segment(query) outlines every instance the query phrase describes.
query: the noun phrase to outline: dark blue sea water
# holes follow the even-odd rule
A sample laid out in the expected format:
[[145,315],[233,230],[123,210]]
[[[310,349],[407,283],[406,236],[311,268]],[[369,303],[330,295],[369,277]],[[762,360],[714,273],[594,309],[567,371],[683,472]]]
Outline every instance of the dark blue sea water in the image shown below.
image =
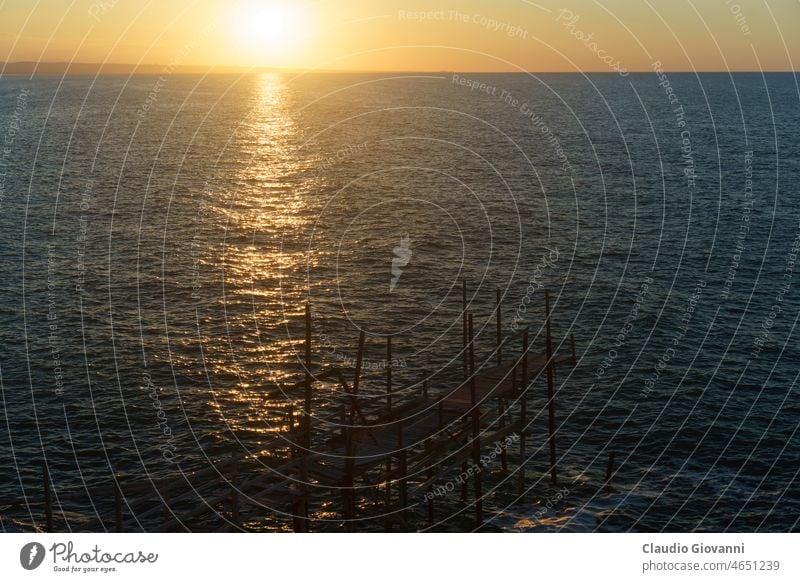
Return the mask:
[[[35,509],[13,500],[41,498],[41,462],[49,464],[58,509],[75,530],[106,509],[91,492],[117,474],[129,481],[174,477],[237,451],[258,450],[284,426],[287,402],[275,389],[301,377],[302,304],[312,303],[315,358],[334,364],[353,359],[359,330],[368,337],[366,397],[382,393],[386,338],[392,336],[397,386],[461,360],[461,280],[465,278],[484,353],[493,346],[495,289],[503,293],[505,329],[527,326],[541,348],[544,288],[550,289],[555,339],[575,338],[578,364],[556,372],[560,485],[548,485],[545,386],[536,382],[526,463],[529,493],[521,500],[509,491],[486,499],[487,527],[531,531],[797,531],[800,518],[800,414],[796,326],[800,312],[799,91],[793,74],[466,75],[434,75],[357,75],[139,76],[0,78],[0,370],[3,410],[0,420],[0,498],[4,529],[37,520]],[[470,529],[457,499],[445,501],[438,529]],[[265,509],[250,529],[279,530],[286,519]],[[606,460],[612,450],[617,458],[612,492],[603,487]]]

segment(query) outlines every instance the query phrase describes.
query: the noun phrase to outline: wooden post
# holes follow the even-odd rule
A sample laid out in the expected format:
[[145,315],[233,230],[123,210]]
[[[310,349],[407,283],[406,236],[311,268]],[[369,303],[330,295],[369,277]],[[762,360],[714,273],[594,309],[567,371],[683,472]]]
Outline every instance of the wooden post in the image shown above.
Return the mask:
[[298,506],[300,515],[298,521],[302,532],[309,532],[308,493],[306,489],[308,481],[306,458],[311,449],[311,416],[312,394],[311,353],[311,321],[310,304],[306,303],[305,310],[305,353],[304,400],[303,433],[302,437],[304,450],[301,452],[300,473],[303,491],[303,496]]
[[471,313],[468,320],[470,373],[470,389],[472,409],[472,458],[474,474],[475,516],[476,529],[480,528],[483,522],[482,515],[482,489],[480,459],[480,407],[477,399],[477,395],[474,344],[474,336],[473,317]]
[[292,513],[293,531],[296,533],[303,533],[305,530],[305,526],[306,522],[303,518],[305,503],[304,498],[300,498],[292,502]]
[[[476,404],[476,387],[474,353],[473,316],[470,312],[468,316],[467,339],[467,349],[469,365],[468,371],[469,379],[471,410],[471,414],[469,421],[473,423],[473,452],[474,450],[475,427],[474,424],[474,411]],[[468,479],[464,478],[462,485],[462,500],[466,502],[468,495]],[[469,467],[466,461],[462,463],[462,475],[466,475]]]
[[426,439],[424,442],[427,469],[426,476],[429,483],[427,490],[427,512],[428,522],[432,523],[434,519],[434,509],[432,480],[433,476],[433,471],[432,460],[430,456],[430,452],[431,448],[430,439]]
[[428,398],[428,385],[427,374],[425,374],[425,379],[424,377],[422,386],[423,392],[423,397],[426,401]]
[[522,346],[522,372],[520,398],[520,440],[519,451],[521,459],[519,474],[518,494],[521,498],[524,494],[525,488],[526,443],[527,427],[527,401],[528,377],[527,360],[529,348],[529,340],[527,328],[523,333]]
[[[530,349],[528,331],[526,330],[523,334],[523,351],[521,367],[522,385],[522,391],[524,397],[526,395],[529,383],[528,370],[528,356]],[[523,397],[523,405],[526,405],[526,399]]]
[[[506,418],[507,404],[505,399],[501,398],[500,401],[500,426],[501,428],[506,426]],[[501,468],[503,472],[507,471],[507,446],[501,446],[501,451],[500,455],[501,459]]]
[[392,460],[391,455],[387,455],[386,464],[385,498],[386,514],[384,520],[384,529],[387,531],[391,531],[392,527],[390,515],[391,511],[391,495],[392,491],[391,482]]
[[474,352],[474,340],[473,315],[469,313],[468,320],[468,337],[469,341],[468,345],[469,359],[469,368],[470,380],[469,382],[472,408],[476,407],[476,386]]
[[[387,408],[387,414],[391,416],[392,402],[392,382],[391,359],[392,355],[391,336],[387,336],[386,357],[387,361],[386,384]],[[390,454],[386,460],[386,473],[387,473],[385,494],[386,498],[386,508],[385,529],[390,532],[392,528],[391,519],[389,515],[391,511],[391,481],[392,459]]]
[[400,450],[399,458],[400,470],[402,477],[399,486],[399,492],[403,521],[407,522],[408,489],[407,482],[407,452],[405,448]]
[[[465,477],[462,481],[461,496],[461,501],[466,502],[468,498],[468,481]],[[468,462],[464,461],[461,466],[461,475],[466,477],[468,470]],[[462,443],[466,449],[466,438]]]
[[498,287],[496,290],[496,356],[498,365],[502,364],[502,351],[501,347],[502,343],[502,326],[501,303],[501,291]]
[[398,433],[399,467],[400,474],[399,489],[399,496],[402,513],[401,513],[404,523],[407,519],[408,492],[407,467],[407,452],[405,448],[403,430],[402,424],[398,424]]
[[392,341],[391,336],[387,336],[387,347],[386,358],[387,362],[386,371],[386,381],[387,403],[387,410],[391,415],[392,405],[392,368],[391,364],[392,358]]
[[[345,448],[345,490],[343,494],[345,525],[346,531],[351,532],[355,531],[356,506],[356,499],[354,485],[354,470],[356,445],[354,433],[355,415],[355,405],[351,403],[348,425],[346,429]],[[365,333],[362,329],[360,333],[353,383],[353,399],[358,394],[365,350]]]
[[577,362],[576,357],[576,350],[575,345],[574,334],[570,334],[571,347],[572,357],[572,365],[575,366]]
[[605,482],[605,489],[606,493],[613,493],[613,487],[611,483],[614,472],[615,452],[610,452],[609,454],[606,473]]
[[468,328],[467,321],[467,298],[466,279],[462,279],[462,336],[463,370],[464,377],[466,378],[467,374],[468,366],[467,343]]
[[557,481],[556,457],[555,422],[555,399],[553,381],[553,371],[552,364],[553,354],[551,328],[551,315],[549,297],[549,291],[545,289],[546,334],[546,364],[548,407],[548,417],[549,439],[551,481],[554,485]]
[[[363,358],[365,351],[365,333],[362,329],[359,336],[359,343],[356,361],[356,368],[354,373],[353,388],[354,393],[358,392],[360,384],[360,379],[363,363]],[[351,416],[354,411],[351,410]]]
[[45,515],[46,533],[53,533],[53,519],[51,493],[51,484],[49,470],[46,461],[42,462],[43,487],[45,508]]
[[292,517],[293,531],[296,533],[303,533],[303,521],[300,516],[302,512],[302,500],[296,500],[292,502],[292,511],[291,509]]
[[392,465],[391,458],[389,455],[386,462],[386,470],[385,495],[385,508],[384,527],[385,531],[392,531],[392,525],[390,516],[391,510],[391,475]]
[[311,356],[311,322],[310,305],[307,303],[305,307],[305,365],[304,392],[303,445],[306,450],[302,454],[309,454],[311,447],[311,415],[312,393]]
[[512,393],[516,398],[518,390],[517,377],[517,372],[519,365],[518,363],[513,366],[512,371]]
[[117,476],[115,474],[114,479],[114,501],[115,523],[115,531],[120,534],[123,530],[122,521],[122,506],[121,493]]
[[473,464],[474,474],[475,518],[475,528],[478,529],[483,525],[482,510],[482,469],[480,455],[480,421],[478,409],[473,414]]

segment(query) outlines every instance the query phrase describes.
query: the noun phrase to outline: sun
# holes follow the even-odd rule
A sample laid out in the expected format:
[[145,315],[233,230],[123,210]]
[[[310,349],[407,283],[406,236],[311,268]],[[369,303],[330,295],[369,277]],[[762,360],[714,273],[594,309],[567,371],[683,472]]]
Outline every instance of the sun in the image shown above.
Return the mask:
[[260,0],[245,0],[236,4],[232,10],[232,33],[235,43],[246,58],[257,64],[282,64],[299,50],[308,36],[310,21],[306,11],[300,2]]

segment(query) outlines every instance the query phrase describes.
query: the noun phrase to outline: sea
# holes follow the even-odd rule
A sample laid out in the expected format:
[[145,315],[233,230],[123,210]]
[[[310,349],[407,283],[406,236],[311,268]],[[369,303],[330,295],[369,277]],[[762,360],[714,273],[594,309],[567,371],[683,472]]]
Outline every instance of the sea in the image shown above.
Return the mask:
[[[0,521],[5,532],[41,527],[42,465],[48,466],[55,511],[69,531],[85,531],[97,516],[114,514],[108,494],[93,494],[114,481],[180,480],[225,458],[266,448],[286,428],[288,408],[303,398],[284,389],[303,378],[304,312],[309,305],[314,366],[353,368],[361,331],[366,335],[362,399],[382,404],[388,368],[399,398],[424,378],[462,370],[463,288],[474,320],[478,358],[494,358],[498,295],[504,356],[520,351],[520,330],[528,329],[534,350],[544,350],[547,291],[555,353],[575,353],[575,365],[555,369],[557,484],[550,483],[547,387],[543,377],[531,384],[526,455],[509,446],[509,471],[488,467],[483,530],[530,532],[797,532],[800,519],[800,352],[794,331],[800,316],[800,89],[793,73],[653,73],[626,74],[350,73],[202,75],[1,76],[0,85]],[[454,494],[437,499],[436,520],[427,521],[424,498],[412,491],[409,531],[472,531],[471,507]],[[249,531],[286,530],[285,511],[265,506],[247,517]],[[335,496],[311,510],[319,531],[337,531]],[[363,497],[363,506],[365,531],[382,530],[380,498]],[[334,390],[315,394],[321,424],[340,415]],[[525,495],[503,484],[516,480],[520,465],[525,473]]]

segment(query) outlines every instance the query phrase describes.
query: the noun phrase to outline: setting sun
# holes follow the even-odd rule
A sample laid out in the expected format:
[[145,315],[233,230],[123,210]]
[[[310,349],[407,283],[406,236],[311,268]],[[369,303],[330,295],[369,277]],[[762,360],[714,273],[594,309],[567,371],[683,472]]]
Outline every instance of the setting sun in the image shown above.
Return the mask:
[[232,7],[232,19],[231,33],[242,54],[257,63],[268,59],[273,62],[278,58],[291,56],[300,49],[303,42],[308,37],[309,15],[297,4],[264,0],[248,0],[240,3]]

